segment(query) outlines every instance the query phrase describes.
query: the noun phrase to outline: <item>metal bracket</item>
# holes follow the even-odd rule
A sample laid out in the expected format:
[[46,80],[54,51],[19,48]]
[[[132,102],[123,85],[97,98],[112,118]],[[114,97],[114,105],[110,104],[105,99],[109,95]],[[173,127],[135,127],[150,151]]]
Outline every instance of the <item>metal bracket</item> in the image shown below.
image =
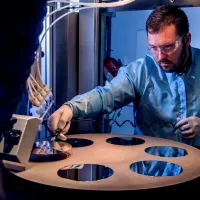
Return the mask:
[[17,130],[21,132],[19,140],[17,143],[13,143],[8,141],[3,137],[0,142],[0,159],[18,163],[27,164],[28,164],[33,146],[36,136],[41,120],[35,117],[30,116],[18,115],[13,115],[17,120],[13,127],[14,130]]

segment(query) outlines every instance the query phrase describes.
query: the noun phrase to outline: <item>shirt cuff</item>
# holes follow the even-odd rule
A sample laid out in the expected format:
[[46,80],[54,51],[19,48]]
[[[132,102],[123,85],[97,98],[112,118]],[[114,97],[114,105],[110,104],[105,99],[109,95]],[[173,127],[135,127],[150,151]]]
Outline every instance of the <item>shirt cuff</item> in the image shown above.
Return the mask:
[[75,111],[74,107],[73,107],[72,103],[68,102],[67,102],[62,105],[66,105],[70,107],[72,111],[73,115],[72,119],[73,118],[76,118],[77,114]]

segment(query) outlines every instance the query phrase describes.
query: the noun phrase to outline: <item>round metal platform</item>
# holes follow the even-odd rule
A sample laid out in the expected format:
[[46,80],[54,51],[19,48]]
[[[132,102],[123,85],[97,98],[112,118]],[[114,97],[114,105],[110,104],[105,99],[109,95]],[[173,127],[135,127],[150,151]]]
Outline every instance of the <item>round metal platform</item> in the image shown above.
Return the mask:
[[[158,188],[183,183],[194,179],[200,177],[200,151],[194,147],[173,141],[169,140],[151,137],[120,134],[104,134],[99,133],[95,134],[86,134],[68,135],[68,141],[71,142],[72,148],[67,151],[71,156],[54,162],[39,162],[29,169],[23,172],[13,173],[17,176],[23,179],[33,182],[50,186],[72,189],[103,191],[122,191]],[[131,169],[131,165],[140,161],[148,162],[153,161],[161,161],[171,163],[181,167],[182,171],[178,174],[174,176],[147,176],[142,174],[136,173]],[[185,152],[185,156],[175,157],[156,156],[145,151],[151,147],[155,147],[158,146],[167,146],[177,148],[182,148]],[[91,168],[104,166],[101,176],[99,180],[95,170],[93,175],[91,175]],[[79,139],[86,141],[85,145],[75,145]],[[123,140],[120,145],[120,137],[129,138],[129,140]],[[83,178],[88,176],[90,174],[91,179]],[[107,175],[103,174],[104,171],[107,170]],[[110,142],[113,137],[115,142]]]

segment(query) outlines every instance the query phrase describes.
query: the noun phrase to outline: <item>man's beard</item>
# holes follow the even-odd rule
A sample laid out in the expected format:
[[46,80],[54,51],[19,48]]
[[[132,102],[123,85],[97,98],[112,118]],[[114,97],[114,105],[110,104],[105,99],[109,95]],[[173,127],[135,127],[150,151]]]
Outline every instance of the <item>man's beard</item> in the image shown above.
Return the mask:
[[182,52],[181,51],[179,62],[178,61],[179,64],[175,66],[175,69],[177,73],[178,73],[182,72],[185,68],[187,63],[188,57],[188,52],[185,46],[186,45],[183,45]]
[[166,59],[163,59],[158,62],[159,66],[164,70],[161,64],[163,63],[164,64],[171,64],[172,66],[170,71],[164,71],[170,73],[175,72],[179,73],[185,68],[185,64],[187,59],[187,50],[184,44],[183,43],[183,47],[181,52],[180,55],[179,59],[177,64],[175,64],[171,61]]

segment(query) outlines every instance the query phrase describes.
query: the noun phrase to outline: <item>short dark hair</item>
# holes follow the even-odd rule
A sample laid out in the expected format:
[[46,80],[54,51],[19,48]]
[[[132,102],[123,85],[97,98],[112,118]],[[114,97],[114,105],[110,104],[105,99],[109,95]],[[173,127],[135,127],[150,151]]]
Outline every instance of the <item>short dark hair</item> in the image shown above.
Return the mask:
[[178,35],[181,36],[188,32],[189,32],[189,24],[188,19],[184,11],[180,9],[180,8],[176,6],[165,5],[163,6],[157,7],[156,9],[152,11],[152,12],[149,16],[146,22],[146,31],[150,33],[157,33],[162,30],[165,26],[171,25],[175,25],[177,32]]

